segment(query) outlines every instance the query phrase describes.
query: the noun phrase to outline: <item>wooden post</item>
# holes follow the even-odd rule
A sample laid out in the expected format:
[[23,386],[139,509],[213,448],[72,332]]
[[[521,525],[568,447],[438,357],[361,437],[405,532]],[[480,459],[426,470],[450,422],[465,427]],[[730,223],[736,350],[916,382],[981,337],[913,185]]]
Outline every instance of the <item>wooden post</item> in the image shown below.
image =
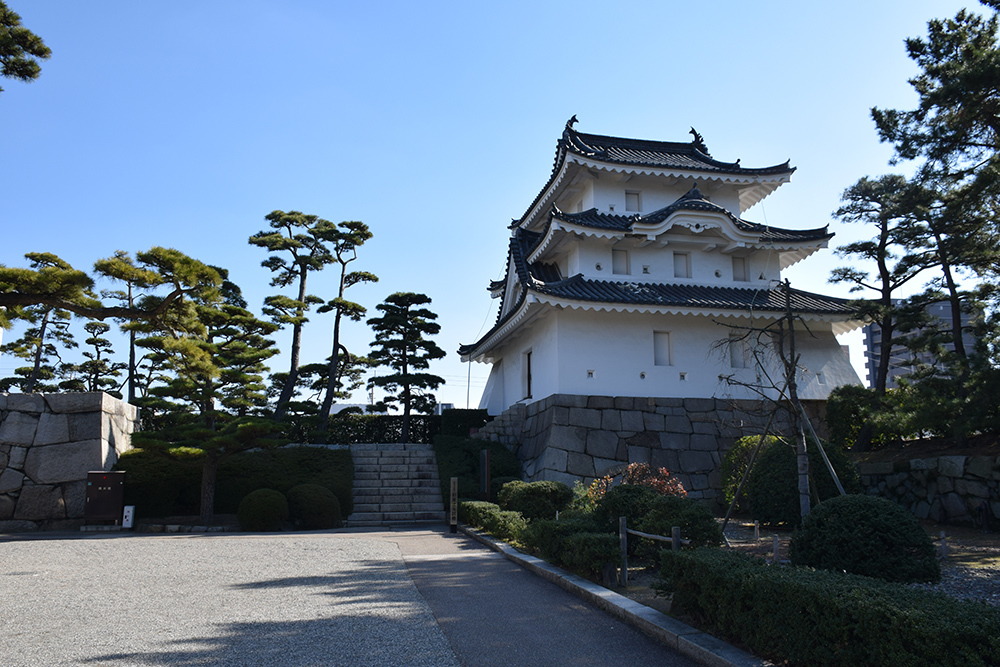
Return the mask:
[[755,542],[760,540],[759,521],[755,519],[754,524],[754,538]]
[[779,539],[777,535],[773,535],[773,561],[776,565],[779,561]]
[[680,527],[674,525],[671,529],[671,546],[673,551],[679,551],[681,547]]
[[450,480],[450,521],[449,519],[451,533],[457,533],[458,509],[458,478],[453,476]]
[[628,573],[627,550],[627,519],[623,515],[619,520],[620,542],[621,558],[622,562],[621,575],[621,582],[623,587],[628,588]]
[[943,560],[947,559],[948,555],[948,549],[946,533],[945,531],[940,531],[940,558]]

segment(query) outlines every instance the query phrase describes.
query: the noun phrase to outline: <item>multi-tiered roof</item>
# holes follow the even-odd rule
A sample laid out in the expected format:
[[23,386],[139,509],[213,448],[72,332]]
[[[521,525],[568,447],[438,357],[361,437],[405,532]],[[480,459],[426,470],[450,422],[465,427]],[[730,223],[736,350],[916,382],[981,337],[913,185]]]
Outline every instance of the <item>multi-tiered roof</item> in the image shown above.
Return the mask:
[[[557,147],[553,170],[547,183],[521,218],[513,221],[505,279],[489,283],[490,294],[502,300],[496,324],[480,341],[459,348],[463,359],[493,361],[491,350],[547,307],[692,315],[744,317],[748,314],[780,316],[785,310],[785,293],[775,284],[753,287],[685,281],[653,281],[637,276],[565,276],[551,259],[565,246],[593,236],[614,243],[628,239],[635,244],[665,246],[676,240],[689,243],[696,241],[706,250],[751,252],[765,249],[776,254],[779,268],[786,268],[824,246],[833,235],[826,227],[804,230],[782,229],[743,220],[741,214],[789,179],[794,170],[788,162],[764,168],[744,168],[737,162],[720,162],[710,156],[701,136],[692,129],[694,141],[683,143],[638,140],[579,133],[574,130],[575,116],[567,125]],[[648,213],[621,214],[595,208],[573,213],[562,211],[555,203],[586,173],[652,177],[669,184],[693,184],[688,191],[670,204]],[[831,322],[836,333],[854,328],[846,300],[794,290],[790,291],[792,307],[802,318]],[[728,188],[736,192],[737,212],[710,200],[699,187]]]

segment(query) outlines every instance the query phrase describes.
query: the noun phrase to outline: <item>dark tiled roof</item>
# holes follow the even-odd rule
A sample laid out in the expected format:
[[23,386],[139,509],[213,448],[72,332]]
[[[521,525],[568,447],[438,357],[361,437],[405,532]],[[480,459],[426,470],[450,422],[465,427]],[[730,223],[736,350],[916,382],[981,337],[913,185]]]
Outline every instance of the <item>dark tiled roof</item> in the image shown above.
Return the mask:
[[709,155],[701,136],[692,130],[696,140],[689,143],[652,141],[587,134],[576,132],[572,126],[577,122],[575,115],[566,125],[562,136],[558,142],[552,170],[548,181],[535,198],[522,217],[511,222],[511,229],[522,224],[552,184],[568,153],[572,153],[605,162],[630,166],[681,170],[707,173],[752,176],[769,176],[790,173],[796,169],[789,162],[762,168],[743,168],[739,161],[728,163],[716,160]]
[[[535,284],[530,289],[539,293],[563,299],[616,304],[688,307],[693,309],[756,310],[775,313],[785,311],[785,297],[782,289],[758,289],[675,284],[621,282],[612,282],[586,279],[579,275],[557,283]],[[791,289],[791,307],[797,313],[841,315],[853,312],[847,300]]]
[[624,231],[631,231],[634,224],[657,225],[679,210],[689,210],[711,212],[726,215],[741,231],[760,234],[760,242],[777,241],[797,241],[820,240],[831,238],[833,234],[828,232],[828,227],[806,230],[795,230],[771,227],[747,221],[735,216],[727,209],[704,198],[697,188],[693,189],[671,204],[648,214],[619,215],[599,212],[596,207],[579,213],[565,213],[554,207],[553,216],[567,222],[589,228]]
[[742,168],[739,161],[728,163],[713,159],[707,152],[703,152],[704,145],[696,141],[688,143],[641,140],[580,133],[567,126],[561,141],[569,151],[603,161],[640,166],[751,175],[768,175],[785,173],[793,170],[788,162],[763,168]]

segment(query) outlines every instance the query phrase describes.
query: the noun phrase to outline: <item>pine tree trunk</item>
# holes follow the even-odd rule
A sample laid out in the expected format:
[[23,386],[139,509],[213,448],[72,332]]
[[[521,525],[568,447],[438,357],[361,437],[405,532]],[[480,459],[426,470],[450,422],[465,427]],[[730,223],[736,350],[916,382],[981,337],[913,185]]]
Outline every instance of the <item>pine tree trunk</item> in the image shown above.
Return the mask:
[[200,513],[200,522],[204,525],[211,525],[214,521],[214,500],[217,474],[220,462],[214,458],[210,458],[204,463],[202,471],[201,490]]
[[39,331],[39,343],[35,352],[34,362],[32,371],[25,386],[24,392],[29,394],[33,392],[39,376],[40,372],[41,361],[45,344],[45,337],[51,309],[45,311]]
[[[287,405],[294,394],[298,376],[300,348],[301,344],[302,322],[296,322],[293,326],[293,333],[292,346],[290,352],[290,368],[288,377],[277,402],[275,410],[274,419],[279,420],[283,418],[287,409]],[[302,311],[298,313],[300,317],[304,314],[306,292],[307,270],[303,265],[299,283],[298,302],[300,302]]]

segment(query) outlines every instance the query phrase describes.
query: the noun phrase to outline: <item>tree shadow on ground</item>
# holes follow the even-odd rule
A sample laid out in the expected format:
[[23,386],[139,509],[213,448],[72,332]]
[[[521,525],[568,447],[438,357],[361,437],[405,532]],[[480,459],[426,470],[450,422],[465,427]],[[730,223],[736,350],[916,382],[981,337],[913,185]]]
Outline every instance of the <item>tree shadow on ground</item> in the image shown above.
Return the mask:
[[[291,577],[237,584],[230,588],[256,597],[263,593],[270,605],[248,607],[245,614],[235,611],[234,616],[247,616],[246,620],[215,623],[211,625],[213,633],[185,638],[169,638],[169,632],[151,639],[148,650],[102,654],[79,660],[82,664],[120,665],[300,665],[458,665],[454,654],[425,602],[396,561],[362,561],[352,565],[351,570],[319,576]],[[295,600],[314,595],[330,596],[330,602],[296,605]],[[308,617],[296,619],[287,617],[297,614]]]

